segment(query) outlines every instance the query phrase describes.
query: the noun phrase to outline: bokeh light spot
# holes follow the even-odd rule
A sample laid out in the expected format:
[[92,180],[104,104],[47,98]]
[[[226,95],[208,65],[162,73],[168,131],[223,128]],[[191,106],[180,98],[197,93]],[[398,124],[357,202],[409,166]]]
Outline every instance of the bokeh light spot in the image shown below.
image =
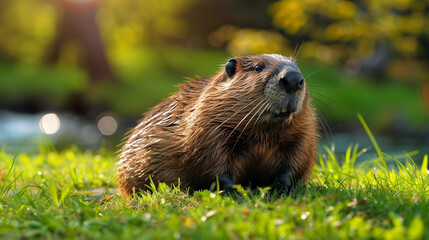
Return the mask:
[[48,113],[50,114],[45,114],[41,119],[39,123],[39,126],[42,132],[46,134],[54,134],[59,130],[60,126],[60,120],[56,114],[54,113]]
[[97,126],[100,132],[104,135],[111,135],[115,133],[117,129],[118,125],[116,119],[112,116],[103,116],[98,122]]

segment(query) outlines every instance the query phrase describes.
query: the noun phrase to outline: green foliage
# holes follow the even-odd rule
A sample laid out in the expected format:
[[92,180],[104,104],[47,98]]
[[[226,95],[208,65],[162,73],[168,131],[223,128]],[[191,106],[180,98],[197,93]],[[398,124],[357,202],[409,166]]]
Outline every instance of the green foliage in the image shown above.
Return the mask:
[[56,22],[58,18],[58,13],[54,5],[48,1],[20,0],[2,0],[0,12],[0,52],[12,57],[19,59],[24,62],[29,63],[35,63],[40,61],[46,53],[46,49],[54,38],[55,32]]
[[[184,38],[189,31],[188,25],[181,19],[177,16],[188,6],[195,0],[166,0],[160,4],[157,0],[135,1],[107,0],[100,3],[100,10],[99,15],[100,23],[100,27],[107,42],[115,50],[134,49],[145,44],[155,45],[155,48],[163,44],[163,37]],[[127,36],[125,39],[123,36]]]
[[[98,153],[82,152],[74,148],[59,152],[52,150],[33,155],[22,153],[12,155],[0,150],[1,188],[3,195],[0,199],[0,239],[26,238],[51,239],[91,238],[124,239],[134,238],[143,239],[177,238],[190,239],[283,239],[287,238],[312,239],[369,239],[419,239],[428,238],[429,211],[428,192],[429,177],[427,171],[427,155],[419,169],[410,157],[404,163],[384,154],[382,159],[378,158],[356,165],[358,159],[367,151],[356,146],[349,146],[345,156],[338,156],[328,148],[320,154],[311,179],[306,188],[298,187],[292,196],[279,198],[267,195],[268,188],[251,191],[235,186],[241,197],[223,197],[218,192],[200,191],[190,195],[176,186],[170,187],[164,184],[152,185],[150,192],[138,193],[127,200],[113,193],[116,182],[112,171],[115,167],[116,158],[102,151]],[[98,189],[99,195],[92,195]]]
[[[184,38],[189,32],[188,24],[177,16],[195,0],[166,0],[161,4],[156,0],[135,1],[106,0],[98,3],[99,8],[97,19],[104,42],[110,55],[114,55],[122,51],[131,51],[146,45],[153,47],[159,47],[164,46],[165,38]],[[8,56],[25,63],[38,63],[42,62],[50,50],[51,45],[58,31],[57,27],[64,7],[63,1],[25,0],[2,0],[0,12],[0,52]],[[62,56],[59,63],[71,65],[77,65],[78,55],[81,49],[71,43],[61,52],[69,56]]]
[[419,46],[419,38],[429,34],[426,26],[429,21],[427,13],[428,1],[411,0],[377,1],[364,1],[332,0],[328,1],[316,0],[280,0],[269,7],[275,25],[289,34],[304,36],[309,39],[304,46],[303,54],[318,57],[322,60],[334,61],[356,57],[365,57],[371,54],[378,43],[387,43],[389,47],[393,48],[398,56],[406,57],[418,55]]

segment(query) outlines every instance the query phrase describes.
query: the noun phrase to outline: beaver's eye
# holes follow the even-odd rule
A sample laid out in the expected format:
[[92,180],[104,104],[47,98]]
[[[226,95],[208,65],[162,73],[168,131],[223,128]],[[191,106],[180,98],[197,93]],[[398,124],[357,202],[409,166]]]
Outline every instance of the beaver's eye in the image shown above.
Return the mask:
[[263,69],[261,66],[258,65],[254,67],[254,71],[257,73],[261,72]]

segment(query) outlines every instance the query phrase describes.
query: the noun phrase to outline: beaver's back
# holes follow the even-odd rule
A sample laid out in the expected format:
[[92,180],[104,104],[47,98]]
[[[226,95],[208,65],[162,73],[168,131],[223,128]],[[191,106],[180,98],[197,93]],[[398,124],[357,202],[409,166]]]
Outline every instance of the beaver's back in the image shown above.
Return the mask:
[[181,171],[178,171],[181,165],[179,161],[185,154],[181,146],[183,136],[183,132],[180,126],[182,122],[183,116],[187,110],[188,105],[192,105],[196,101],[200,93],[207,86],[209,79],[196,79],[180,86],[180,91],[170,97],[147,112],[134,129],[129,133],[129,137],[122,149],[121,159],[119,163],[119,182],[120,190],[123,194],[128,195],[133,191],[146,190],[149,185],[151,179],[155,182],[161,181],[171,184],[177,184]]

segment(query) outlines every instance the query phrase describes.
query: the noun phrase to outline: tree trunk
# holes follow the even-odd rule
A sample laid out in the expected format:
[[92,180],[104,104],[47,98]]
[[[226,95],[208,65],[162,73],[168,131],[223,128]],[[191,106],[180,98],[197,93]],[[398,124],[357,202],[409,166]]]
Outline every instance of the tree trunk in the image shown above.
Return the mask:
[[62,46],[69,41],[73,40],[82,46],[84,53],[84,63],[90,77],[92,83],[111,81],[115,79],[105,54],[97,24],[95,19],[97,7],[96,1],[81,2],[68,0],[61,0],[60,3],[63,9],[63,15],[58,26],[58,31],[48,56],[48,62],[52,63],[56,63],[59,59]]

